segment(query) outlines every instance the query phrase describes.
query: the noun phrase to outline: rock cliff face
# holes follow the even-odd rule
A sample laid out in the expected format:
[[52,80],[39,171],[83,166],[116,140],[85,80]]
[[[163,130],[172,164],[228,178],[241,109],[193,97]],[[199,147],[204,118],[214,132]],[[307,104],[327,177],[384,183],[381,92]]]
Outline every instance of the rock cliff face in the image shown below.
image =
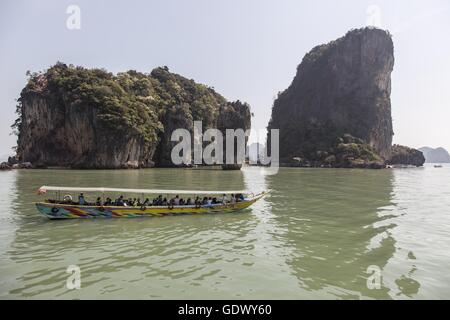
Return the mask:
[[371,166],[390,158],[393,131],[392,126],[390,97],[391,87],[391,73],[394,63],[392,38],[386,31],[370,28],[365,28],[350,31],[343,37],[329,43],[315,47],[304,57],[290,86],[279,94],[273,106],[272,116],[267,129],[280,129],[280,162],[291,164],[294,158],[314,166],[324,165],[331,166]]
[[150,165],[155,148],[154,143],[145,143],[143,138],[138,134],[132,132],[126,133],[122,131],[107,130],[98,120],[96,115],[97,110],[87,105],[75,108],[62,102],[54,101],[51,97],[45,98],[33,93],[27,95],[22,101],[22,123],[20,131],[18,147],[18,154],[21,161],[27,161],[39,166],[70,166],[82,168],[112,168],[129,166],[133,167]]
[[99,69],[87,69],[58,63],[45,72],[31,74],[27,85],[22,91],[17,109],[19,116],[14,125],[18,133],[17,159],[21,162],[30,162],[35,166],[61,166],[79,168],[135,168],[157,166],[173,166],[170,158],[171,148],[174,143],[170,142],[172,130],[179,128],[186,128],[192,132],[194,119],[203,121],[203,129],[220,126],[225,121],[229,129],[243,128],[245,130],[250,127],[250,112],[248,104],[237,102],[229,103],[211,88],[170,72],[166,67],[154,69],[150,74],[129,71],[115,75]]
[[400,145],[392,146],[391,158],[387,162],[388,164],[393,165],[401,164],[402,165],[411,165],[419,167],[425,163],[425,159],[424,154],[420,151],[415,149]]

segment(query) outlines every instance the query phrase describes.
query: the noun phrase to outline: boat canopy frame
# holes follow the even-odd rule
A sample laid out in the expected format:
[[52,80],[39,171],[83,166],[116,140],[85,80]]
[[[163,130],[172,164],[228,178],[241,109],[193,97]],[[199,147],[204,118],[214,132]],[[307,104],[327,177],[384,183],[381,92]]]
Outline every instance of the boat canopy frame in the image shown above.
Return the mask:
[[38,189],[39,193],[47,193],[45,192],[50,191],[85,192],[98,192],[103,194],[110,192],[124,193],[143,194],[186,194],[197,195],[201,194],[203,195],[238,194],[252,194],[252,192],[245,190],[231,190],[213,191],[191,190],[176,190],[154,189],[137,189],[117,188],[95,187],[71,187],[49,186],[44,185]]

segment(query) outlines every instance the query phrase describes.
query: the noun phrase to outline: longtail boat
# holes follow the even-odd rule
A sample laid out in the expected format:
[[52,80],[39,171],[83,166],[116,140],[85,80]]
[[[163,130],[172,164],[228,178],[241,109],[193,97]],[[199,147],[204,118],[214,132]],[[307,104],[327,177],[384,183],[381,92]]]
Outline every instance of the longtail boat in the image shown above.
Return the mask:
[[[94,188],[42,186],[38,190],[39,195],[45,194],[49,191],[55,191],[56,196],[54,200],[50,199],[35,204],[39,212],[48,218],[53,219],[94,218],[124,218],[189,214],[196,214],[234,212],[247,208],[267,194],[266,192],[262,192],[256,195],[250,192],[244,190],[238,191],[211,191],[189,190],[166,190],[144,189],[99,188]],[[174,195],[211,196],[215,195],[219,196],[226,195],[242,195],[241,199],[212,204],[194,204],[176,205],[172,204],[164,205],[146,205],[130,206],[81,204],[71,201],[71,195],[66,194],[60,202],[61,192],[67,193],[72,192],[95,192],[101,195],[102,203],[104,203],[105,194],[109,193],[132,194],[144,196],[149,194],[158,195]]]

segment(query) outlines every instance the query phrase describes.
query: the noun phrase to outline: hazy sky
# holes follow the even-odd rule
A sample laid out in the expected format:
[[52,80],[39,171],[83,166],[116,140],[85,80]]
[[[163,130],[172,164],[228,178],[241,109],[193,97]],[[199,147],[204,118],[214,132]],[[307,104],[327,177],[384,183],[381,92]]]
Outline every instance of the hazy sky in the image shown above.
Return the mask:
[[[85,1],[37,0],[33,1],[1,0],[0,5],[0,155],[9,154],[16,138],[10,135],[10,125],[15,121],[15,100],[26,83],[26,70],[41,71],[58,61],[89,67],[101,67],[113,72],[135,69],[147,73],[157,66],[167,65],[172,71],[213,87],[229,100],[239,99],[250,104],[255,115],[252,121],[252,128],[266,128],[269,119],[274,96],[289,85],[303,56],[314,46],[342,36],[350,29],[365,26],[368,20],[378,22],[392,33],[395,49],[395,64],[392,76],[392,111],[395,131],[394,142],[414,147],[429,146],[450,148],[450,0],[424,1],[376,1],[346,0],[285,1],[237,0]],[[66,26],[68,5],[78,5],[81,11],[81,30],[69,30]]]

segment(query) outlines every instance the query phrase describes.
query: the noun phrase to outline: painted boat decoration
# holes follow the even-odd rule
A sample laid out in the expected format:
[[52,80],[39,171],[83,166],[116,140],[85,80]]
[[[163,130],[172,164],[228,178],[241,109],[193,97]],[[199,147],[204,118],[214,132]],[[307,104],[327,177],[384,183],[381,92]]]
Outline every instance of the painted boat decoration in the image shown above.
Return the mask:
[[212,213],[235,212],[247,208],[266,195],[267,191],[255,195],[247,191],[218,191],[172,190],[136,189],[102,188],[80,188],[64,187],[42,186],[38,191],[39,194],[45,194],[49,191],[55,191],[56,195],[56,199],[60,199],[61,192],[96,192],[102,195],[103,200],[106,193],[121,193],[145,195],[151,194],[158,195],[199,195],[203,196],[208,195],[242,195],[241,199],[235,202],[231,202],[204,204],[199,203],[193,204],[176,205],[172,204],[164,205],[138,205],[130,206],[81,204],[75,203],[64,203],[68,201],[53,200],[49,199],[43,202],[37,202],[35,204],[39,212],[50,219],[96,218],[125,218],[191,214],[203,214]]

